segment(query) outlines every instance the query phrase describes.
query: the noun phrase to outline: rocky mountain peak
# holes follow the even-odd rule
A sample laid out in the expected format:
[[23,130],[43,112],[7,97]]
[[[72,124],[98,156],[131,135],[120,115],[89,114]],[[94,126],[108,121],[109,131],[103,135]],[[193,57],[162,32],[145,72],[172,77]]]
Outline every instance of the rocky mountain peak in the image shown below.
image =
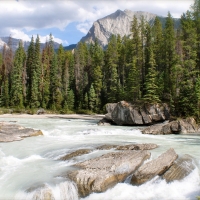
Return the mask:
[[[140,23],[140,21],[142,17],[143,16],[145,20],[151,24],[155,20],[156,14],[148,13],[150,12],[138,11],[132,11],[127,9],[123,11],[122,10],[118,10],[115,12],[94,22],[93,25],[90,29],[86,36],[81,39],[82,42],[90,43],[95,41],[97,38],[99,42],[102,47],[105,47],[108,43],[109,39],[112,34],[116,35],[118,34],[122,37],[126,35],[128,35],[127,36],[131,34],[130,30],[131,28],[131,24],[134,15],[135,15]],[[163,17],[159,17],[163,23],[165,22],[165,18]]]

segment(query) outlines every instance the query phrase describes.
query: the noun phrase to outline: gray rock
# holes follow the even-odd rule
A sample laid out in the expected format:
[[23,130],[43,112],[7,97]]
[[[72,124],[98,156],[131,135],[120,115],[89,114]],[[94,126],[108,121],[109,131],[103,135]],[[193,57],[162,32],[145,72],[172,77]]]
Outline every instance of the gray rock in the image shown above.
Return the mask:
[[131,184],[134,185],[140,185],[150,180],[155,177],[155,176],[164,174],[171,166],[178,156],[174,150],[175,149],[170,149],[164,153],[158,157],[158,158],[148,162],[141,166],[133,175],[131,180]]
[[9,142],[22,140],[23,138],[28,137],[34,136],[43,135],[42,131],[38,130],[30,129],[32,128],[26,128],[16,124],[12,124],[4,122],[1,122],[0,125],[0,142]]
[[170,182],[176,180],[180,180],[184,178],[190,174],[195,168],[195,163],[194,165],[193,158],[189,155],[185,155],[183,156],[178,158],[169,169],[163,176],[164,179],[168,182]]
[[122,151],[120,152],[108,153],[108,154],[74,165],[76,167],[80,167],[80,169],[73,171],[68,174],[69,178],[77,184],[79,194],[82,198],[93,192],[102,192],[115,185],[120,182],[122,182],[141,165],[144,161],[150,157],[150,153],[146,151]]
[[183,119],[179,119],[175,121],[170,122],[166,124],[167,123],[157,125],[153,125],[142,130],[142,133],[145,134],[155,134],[153,135],[160,134],[164,134],[162,135],[169,134],[185,134],[194,133],[198,132],[198,126],[195,121],[194,118],[190,117],[191,118]]
[[37,110],[37,115],[45,114],[45,110],[43,108],[39,108],[41,109]]
[[90,149],[80,149],[78,150],[77,150],[66,155],[60,158],[59,159],[59,160],[63,160],[63,161],[71,159],[75,157],[90,153],[92,150]]
[[150,143],[146,143],[148,144],[134,144],[119,146],[115,149],[117,150],[150,150],[154,149],[158,147],[158,145]]
[[107,145],[103,145],[96,148],[99,150],[109,150],[114,148],[114,149],[118,147],[118,145],[106,144]]
[[137,105],[133,105],[125,101],[121,101],[116,104],[107,104],[107,110],[109,113],[105,115],[105,120],[114,124],[121,125],[144,125],[153,124],[162,121],[167,120],[169,117],[169,107],[165,104],[142,105],[142,106]]
[[[118,10],[117,11],[105,17],[94,22],[92,26],[86,36],[85,36],[80,40],[83,42],[89,43],[94,42],[96,38],[97,39],[101,46],[104,47],[108,44],[111,35],[119,35],[122,37],[126,35],[126,36],[130,36],[131,34],[131,25],[133,20],[133,16],[137,16],[136,17],[139,23],[140,23],[142,17],[151,25],[152,25],[155,19],[156,15],[151,13],[139,11],[123,10],[125,11]],[[180,21],[174,18],[175,25],[176,29],[180,23]],[[159,16],[159,17],[164,26],[165,21],[165,17],[164,17]]]

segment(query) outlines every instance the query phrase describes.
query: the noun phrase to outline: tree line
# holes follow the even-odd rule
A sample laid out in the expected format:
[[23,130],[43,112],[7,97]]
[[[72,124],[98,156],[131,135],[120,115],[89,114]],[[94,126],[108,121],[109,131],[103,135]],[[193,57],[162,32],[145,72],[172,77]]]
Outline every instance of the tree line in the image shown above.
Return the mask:
[[40,40],[38,36],[34,41],[33,36],[27,52],[25,52],[21,41],[15,53],[11,49],[11,38],[8,43],[8,47],[4,46],[2,54],[0,54],[0,107],[35,108],[44,108],[63,112],[85,110],[90,110],[94,112],[101,112],[105,104],[125,100],[134,103],[152,103],[165,102],[169,104],[174,115],[179,116],[200,116],[200,10],[200,1],[196,0],[189,11],[182,14],[180,21],[180,28],[175,29],[173,18],[169,12],[164,27],[157,16],[152,26],[148,24],[143,17],[139,20],[134,15],[131,27],[131,37],[125,36],[121,38],[119,35],[112,35],[107,47],[104,51],[96,39],[94,43],[88,44],[80,42],[73,51],[65,51],[62,44],[56,52],[53,47],[53,39],[51,33],[44,49],[40,52]]

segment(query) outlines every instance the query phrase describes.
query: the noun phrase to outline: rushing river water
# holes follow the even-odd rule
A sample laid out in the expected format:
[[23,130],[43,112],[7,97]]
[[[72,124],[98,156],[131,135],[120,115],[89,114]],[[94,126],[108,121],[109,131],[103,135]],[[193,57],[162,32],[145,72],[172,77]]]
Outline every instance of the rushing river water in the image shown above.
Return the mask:
[[61,176],[73,167],[70,166],[78,162],[104,154],[114,150],[95,150],[88,154],[77,157],[69,161],[60,161],[59,158],[78,149],[83,149],[87,148],[94,149],[98,146],[105,144],[118,144],[123,145],[131,143],[154,143],[159,145],[159,148],[152,150],[152,154],[151,159],[156,157],[171,147],[180,155],[185,154],[190,154],[195,158],[197,167],[189,176],[180,181],[175,181],[169,184],[157,177],[141,186],[132,186],[127,183],[120,183],[103,193],[98,194],[94,193],[84,199],[89,200],[139,200],[143,199],[154,200],[177,200],[196,199],[200,194],[200,135],[142,135],[138,127],[123,127],[115,126],[101,127],[96,125],[97,121],[93,120],[83,120],[73,119],[55,118],[39,119],[9,118],[2,119],[1,117],[0,121],[16,121],[16,123],[24,126],[42,130],[44,135],[36,137],[26,138],[24,140],[8,143],[0,143],[0,200],[27,200],[31,199],[38,200],[44,195],[41,190],[39,194],[34,195],[36,190],[41,187],[48,186],[55,200],[74,200],[78,199],[76,186],[71,182]]

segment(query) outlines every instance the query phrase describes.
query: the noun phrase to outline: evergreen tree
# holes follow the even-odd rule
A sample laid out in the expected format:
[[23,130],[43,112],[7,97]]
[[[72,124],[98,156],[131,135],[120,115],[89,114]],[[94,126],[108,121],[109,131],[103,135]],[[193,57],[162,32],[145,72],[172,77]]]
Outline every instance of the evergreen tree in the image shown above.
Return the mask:
[[22,43],[20,40],[19,45],[19,46],[15,53],[13,69],[12,74],[11,94],[11,105],[19,108],[23,108],[24,106],[24,105],[23,98],[24,100],[23,93],[23,80],[22,75],[25,65],[25,61],[26,57],[25,52],[22,45]]
[[87,47],[85,43],[80,42],[77,47],[74,53],[74,59],[75,65],[74,63],[75,69],[75,74],[74,72],[75,80],[75,107],[78,108],[82,108],[82,104],[84,100],[84,97],[86,89],[88,85],[88,74],[86,69],[87,63],[87,57],[88,51]]
[[192,114],[195,114],[195,110],[197,105],[195,95],[195,83],[197,60],[197,36],[195,24],[192,18],[191,12],[187,11],[185,15],[184,13],[181,18],[182,40],[182,75],[180,83],[179,106],[179,112],[183,115],[188,116]]
[[41,103],[40,102],[41,98],[39,90],[41,74],[41,67],[40,50],[40,41],[39,36],[37,36],[34,51],[34,58],[33,65],[31,71],[31,79],[32,77],[31,86],[31,97],[30,102],[31,108],[37,108],[39,107]]
[[154,55],[156,63],[156,67],[157,71],[159,71],[161,74],[164,70],[163,65],[164,65],[163,54],[164,53],[163,50],[164,48],[163,41],[164,43],[163,38],[163,34],[162,25],[158,17],[156,17],[154,23],[153,27],[152,28],[153,47]]
[[130,71],[127,79],[126,89],[126,93],[127,95],[126,99],[129,101],[135,102],[135,101],[139,100],[140,96],[140,77],[139,75],[140,73],[137,66],[136,65],[136,59],[133,59],[133,61],[131,65]]
[[89,99],[88,97],[89,102],[89,106],[90,110],[93,110],[91,111],[95,110],[96,98],[95,90],[94,89],[93,84],[92,84],[89,91]]
[[69,110],[73,110],[74,108],[74,104],[75,96],[73,90],[71,89],[72,90],[68,90],[67,101],[67,107]]
[[119,78],[117,70],[118,59],[117,44],[117,40],[116,36],[112,35],[109,42],[108,47],[105,53],[105,63],[103,71],[103,76],[104,90],[105,96],[102,98],[105,98],[107,102],[116,102],[117,100],[117,94],[118,84]]
[[174,103],[176,95],[176,91],[175,82],[176,76],[174,72],[177,64],[177,60],[176,51],[175,46],[176,48],[176,42],[174,26],[174,22],[172,17],[170,13],[168,13],[168,18],[167,16],[164,32],[164,68],[164,91],[165,93],[163,98],[169,102],[172,109],[170,110],[173,112]]
[[27,93],[26,98],[28,106],[31,106],[32,90],[32,82],[35,77],[33,79],[33,74],[35,70],[34,71],[35,65],[35,45],[33,36],[32,36],[30,44],[28,48],[27,57],[26,66],[27,70],[26,68],[27,78],[27,84],[26,89],[27,87]]

